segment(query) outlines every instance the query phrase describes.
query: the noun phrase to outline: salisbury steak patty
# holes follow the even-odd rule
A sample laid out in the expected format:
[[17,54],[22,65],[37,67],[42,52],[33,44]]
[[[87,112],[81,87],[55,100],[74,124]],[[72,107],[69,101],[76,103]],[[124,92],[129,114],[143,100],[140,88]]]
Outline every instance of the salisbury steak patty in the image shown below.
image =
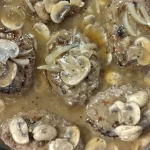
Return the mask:
[[[15,116],[4,123],[2,124],[1,129],[1,138],[4,142],[7,145],[11,148],[15,150],[58,150],[58,149],[65,150],[69,149],[70,150],[83,150],[84,148],[83,144],[82,144],[80,136],[80,132],[78,128],[62,118],[54,114],[48,113],[44,111],[39,111],[41,112],[35,111],[31,111],[27,114],[25,113],[21,113]],[[55,147],[57,144],[58,148]],[[70,149],[68,148],[71,147]]]
[[45,69],[47,77],[51,84],[54,90],[58,93],[60,97],[64,99],[66,103],[71,104],[71,105],[76,103],[80,104],[84,104],[92,94],[92,93],[99,85],[100,63],[98,59],[98,56],[96,52],[97,48],[97,46],[89,41],[86,37],[79,33],[75,30],[71,31],[62,30],[52,35],[51,38],[48,43],[48,52],[46,58],[46,65],[37,68],[41,69]]
[[[5,93],[16,93],[20,92],[29,88],[32,82],[33,73],[35,61],[35,56],[33,44],[33,39],[28,35],[23,35],[22,36],[21,31],[9,31],[5,29],[1,29],[0,34],[0,82],[0,92]],[[11,51],[12,53],[12,54],[10,53]]]
[[107,22],[105,26],[106,28],[107,35],[108,41],[108,45],[110,49],[114,54],[114,56],[118,65],[130,68],[131,69],[137,69],[140,67],[144,67],[149,65],[150,63],[150,49],[149,51],[150,40],[149,36],[150,32],[149,27],[150,29],[150,1],[148,0],[141,1],[139,0],[130,1],[128,0],[114,0],[107,8],[106,10]]
[[88,117],[89,117],[88,121],[96,130],[96,131],[101,133],[102,135],[115,138],[118,137],[123,141],[127,141],[129,142],[133,141],[139,137],[142,133],[150,129],[150,110],[147,106],[149,99],[149,95],[147,91],[143,89],[144,90],[139,90],[134,87],[130,85],[123,85],[125,86],[117,87],[113,87],[104,92],[100,92],[95,96],[92,98],[86,109]]

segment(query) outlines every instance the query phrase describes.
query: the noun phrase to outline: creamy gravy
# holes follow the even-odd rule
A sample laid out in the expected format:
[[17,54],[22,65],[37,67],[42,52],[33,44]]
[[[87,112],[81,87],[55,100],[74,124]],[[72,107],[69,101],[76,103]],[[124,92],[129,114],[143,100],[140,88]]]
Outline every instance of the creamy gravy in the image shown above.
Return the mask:
[[[99,134],[95,133],[91,127],[86,121],[87,117],[85,110],[85,106],[70,106],[66,105],[62,99],[58,97],[56,93],[53,91],[46,78],[43,71],[40,71],[35,68],[34,81],[33,85],[30,90],[18,96],[16,95],[7,96],[5,95],[0,95],[0,99],[6,103],[6,107],[3,113],[0,114],[1,122],[11,117],[19,112],[27,112],[33,109],[44,109],[50,112],[53,112],[73,122],[79,126],[85,143],[92,137]],[[140,71],[130,71],[123,68],[120,68],[113,63],[110,66],[106,65],[107,59],[107,54],[108,50],[104,42],[100,42],[104,39],[96,39],[89,35],[91,39],[98,44],[99,49],[98,51],[102,67],[101,76],[101,81],[99,89],[94,93],[105,90],[111,87],[111,85],[105,83],[104,77],[107,72],[111,70],[119,72],[122,76],[120,85],[124,85],[129,83],[136,87],[145,88],[149,86],[143,83],[144,75],[148,72],[146,68]],[[81,22],[83,21],[83,17],[87,14],[87,12],[93,9],[95,15],[100,25],[103,25],[104,21],[104,16],[103,9],[108,5],[111,0],[101,0],[97,1],[100,5],[100,13],[97,13],[96,8],[96,0],[89,0],[87,6],[83,8],[82,13],[80,13],[75,16],[68,18],[66,18],[64,22],[58,25],[51,23],[47,24],[50,29],[51,33],[60,29],[71,29],[77,26],[83,34],[84,30]],[[34,32],[33,28],[32,28],[37,19],[31,16],[31,14],[27,12],[25,4],[23,0],[0,0],[0,9],[3,10],[4,5],[7,3],[23,7],[25,10],[26,16],[25,23],[23,29],[23,33],[29,34],[34,34],[36,39],[38,43],[38,48],[36,51],[36,67],[45,64],[44,59],[45,56],[46,42]],[[138,140],[132,143],[123,142],[118,139],[112,139],[102,136],[107,142],[109,144],[115,143],[118,147],[119,150],[135,150],[132,148],[137,146]],[[146,137],[145,138],[149,137],[150,132],[146,135],[142,135]],[[104,108],[99,108],[102,109]]]

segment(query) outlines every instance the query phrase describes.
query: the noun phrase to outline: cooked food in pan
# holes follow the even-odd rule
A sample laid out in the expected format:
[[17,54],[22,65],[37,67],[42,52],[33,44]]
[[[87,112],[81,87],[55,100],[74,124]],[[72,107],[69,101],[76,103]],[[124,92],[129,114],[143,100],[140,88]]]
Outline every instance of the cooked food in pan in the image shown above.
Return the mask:
[[7,145],[11,148],[17,150],[33,150],[31,149],[41,150],[45,148],[49,150],[64,150],[68,149],[69,150],[84,150],[84,146],[82,143],[80,132],[80,129],[76,126],[55,114],[48,113],[45,111],[38,111],[34,110],[27,113],[20,113],[9,119],[4,123],[3,123],[1,127],[1,131],[0,135],[5,144]]
[[75,29],[70,31],[62,30],[57,32],[52,35],[47,45],[48,52],[47,53],[45,61],[46,61],[46,65],[38,67],[38,69],[45,69],[47,72],[47,77],[54,89],[60,96],[62,98],[69,104],[71,104],[71,105],[75,103],[84,104],[92,94],[92,93],[99,85],[100,65],[100,61],[98,60],[97,47],[94,43],[91,42],[85,37]]

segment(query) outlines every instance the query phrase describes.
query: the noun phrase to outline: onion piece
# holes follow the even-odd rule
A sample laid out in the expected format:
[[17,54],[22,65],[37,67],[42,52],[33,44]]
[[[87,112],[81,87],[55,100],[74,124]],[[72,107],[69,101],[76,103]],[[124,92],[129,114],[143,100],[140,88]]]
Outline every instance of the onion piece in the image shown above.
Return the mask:
[[146,21],[148,26],[150,26],[150,17],[147,12],[143,5],[140,5],[139,8],[143,16]]
[[29,54],[34,50],[32,49],[28,50],[24,50],[23,52],[20,52],[18,56],[24,56]]
[[4,6],[2,14],[1,21],[4,26],[10,30],[18,30],[22,28],[24,24],[25,15],[22,9],[17,8],[19,7],[12,6],[6,5],[8,6]]
[[11,59],[13,62],[19,65],[24,66],[29,65],[29,59]]
[[135,7],[133,3],[127,3],[128,12],[129,12],[134,20],[140,24],[146,25],[147,24],[145,20],[139,15],[138,14],[136,11]]
[[131,26],[129,22],[128,17],[127,11],[126,11],[123,18],[123,23],[125,28],[131,36],[137,36],[137,34],[134,30],[132,26]]
[[35,10],[30,0],[25,0],[26,3],[29,8],[32,12],[35,12]]
[[47,56],[45,60],[47,65],[51,65],[57,57],[58,57],[62,54],[66,52],[75,47],[77,47],[77,45],[75,44],[71,44],[73,45],[69,45],[62,48],[57,49]]
[[37,67],[37,69],[41,70],[45,70],[55,72],[60,72],[61,70],[58,65],[55,65],[55,64],[51,66],[47,65]]

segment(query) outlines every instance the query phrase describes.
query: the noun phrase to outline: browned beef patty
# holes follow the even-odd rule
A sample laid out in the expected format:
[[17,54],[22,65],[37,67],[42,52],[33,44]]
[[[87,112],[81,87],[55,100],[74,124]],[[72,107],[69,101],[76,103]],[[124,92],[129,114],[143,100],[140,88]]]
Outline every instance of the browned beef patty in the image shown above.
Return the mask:
[[[83,80],[78,84],[74,86],[72,86],[65,84],[62,80],[60,76],[60,73],[57,72],[47,71],[46,72],[47,77],[54,90],[66,103],[71,105],[76,104],[81,104],[81,105],[85,104],[92,95],[95,89],[97,89],[99,85],[100,81],[100,76],[99,78],[101,68],[100,63],[98,59],[98,56],[96,52],[97,49],[90,49],[94,51],[94,53],[89,60],[91,61],[91,70],[85,79]],[[62,30],[58,33],[62,33],[55,39],[50,40],[51,42],[51,43],[48,48],[48,51],[47,55],[48,55],[53,51],[55,51],[55,49],[53,49],[49,48],[52,44],[55,48],[55,46],[60,46],[64,47],[68,45],[69,45],[69,43],[73,38],[73,32],[72,30],[68,31]],[[79,40],[79,42],[77,41],[74,42],[74,44],[81,45],[80,40],[82,40],[86,43],[89,44],[93,44],[83,35],[79,33],[77,33],[82,39]],[[56,33],[51,37],[54,37],[58,34]],[[78,54],[81,55],[83,54]]]
[[[58,130],[57,138],[64,138],[64,134],[66,130],[67,127],[73,125],[73,124],[69,122],[55,114],[49,113],[45,111],[37,111],[33,110],[35,111],[31,111],[28,113],[21,113],[16,116],[22,117],[27,123],[29,127],[29,124],[33,124],[37,122],[42,121],[42,123],[44,123],[52,126],[56,128],[57,132]],[[25,145],[20,145],[16,143],[13,139],[9,130],[9,128],[8,124],[11,119],[10,119],[6,121],[8,122],[3,123],[1,127],[1,131],[0,135],[3,142],[11,148],[15,150],[48,150],[47,146],[48,144],[48,142],[39,142],[35,141],[31,136],[30,139],[30,143]],[[84,150],[84,146],[81,139],[80,140],[77,146],[74,150]]]
[[[108,5],[105,12],[106,16],[105,18],[107,23],[106,24],[104,27],[105,27],[107,34],[107,40],[109,49],[111,50],[114,55],[113,56],[115,57],[116,63],[120,66],[126,67],[132,69],[137,69],[141,67],[142,66],[137,63],[137,60],[128,60],[128,56],[130,53],[128,51],[130,47],[134,46],[134,43],[137,38],[141,37],[145,37],[149,39],[150,29],[149,31],[149,26],[143,25],[140,24],[135,22],[134,19],[129,20],[131,25],[133,25],[134,30],[138,30],[137,31],[139,35],[135,36],[130,35],[125,28],[123,22],[123,20],[125,12],[127,9],[126,3],[132,3],[136,6],[134,7],[138,7],[138,5],[143,5],[148,13],[149,17],[150,15],[150,1],[148,0],[143,1],[137,0],[129,1],[131,0],[115,0],[109,5]],[[130,15],[128,12],[129,15],[128,18]]]
[[[25,66],[17,65],[18,69],[17,74],[15,78],[12,83],[8,86],[3,88],[0,88],[0,92],[3,93],[7,93],[9,94],[14,93],[18,93],[24,91],[30,87],[32,83],[33,77],[34,68],[35,62],[35,56],[33,43],[33,39],[28,35],[19,35],[21,34],[16,32],[18,31],[8,31],[4,29],[0,31],[0,38],[3,39],[8,39],[13,41],[16,42],[20,49],[20,53],[21,52],[32,49],[32,52],[30,54],[23,56],[19,56],[20,59],[29,59],[29,64]],[[7,35],[11,35],[10,37]]]

